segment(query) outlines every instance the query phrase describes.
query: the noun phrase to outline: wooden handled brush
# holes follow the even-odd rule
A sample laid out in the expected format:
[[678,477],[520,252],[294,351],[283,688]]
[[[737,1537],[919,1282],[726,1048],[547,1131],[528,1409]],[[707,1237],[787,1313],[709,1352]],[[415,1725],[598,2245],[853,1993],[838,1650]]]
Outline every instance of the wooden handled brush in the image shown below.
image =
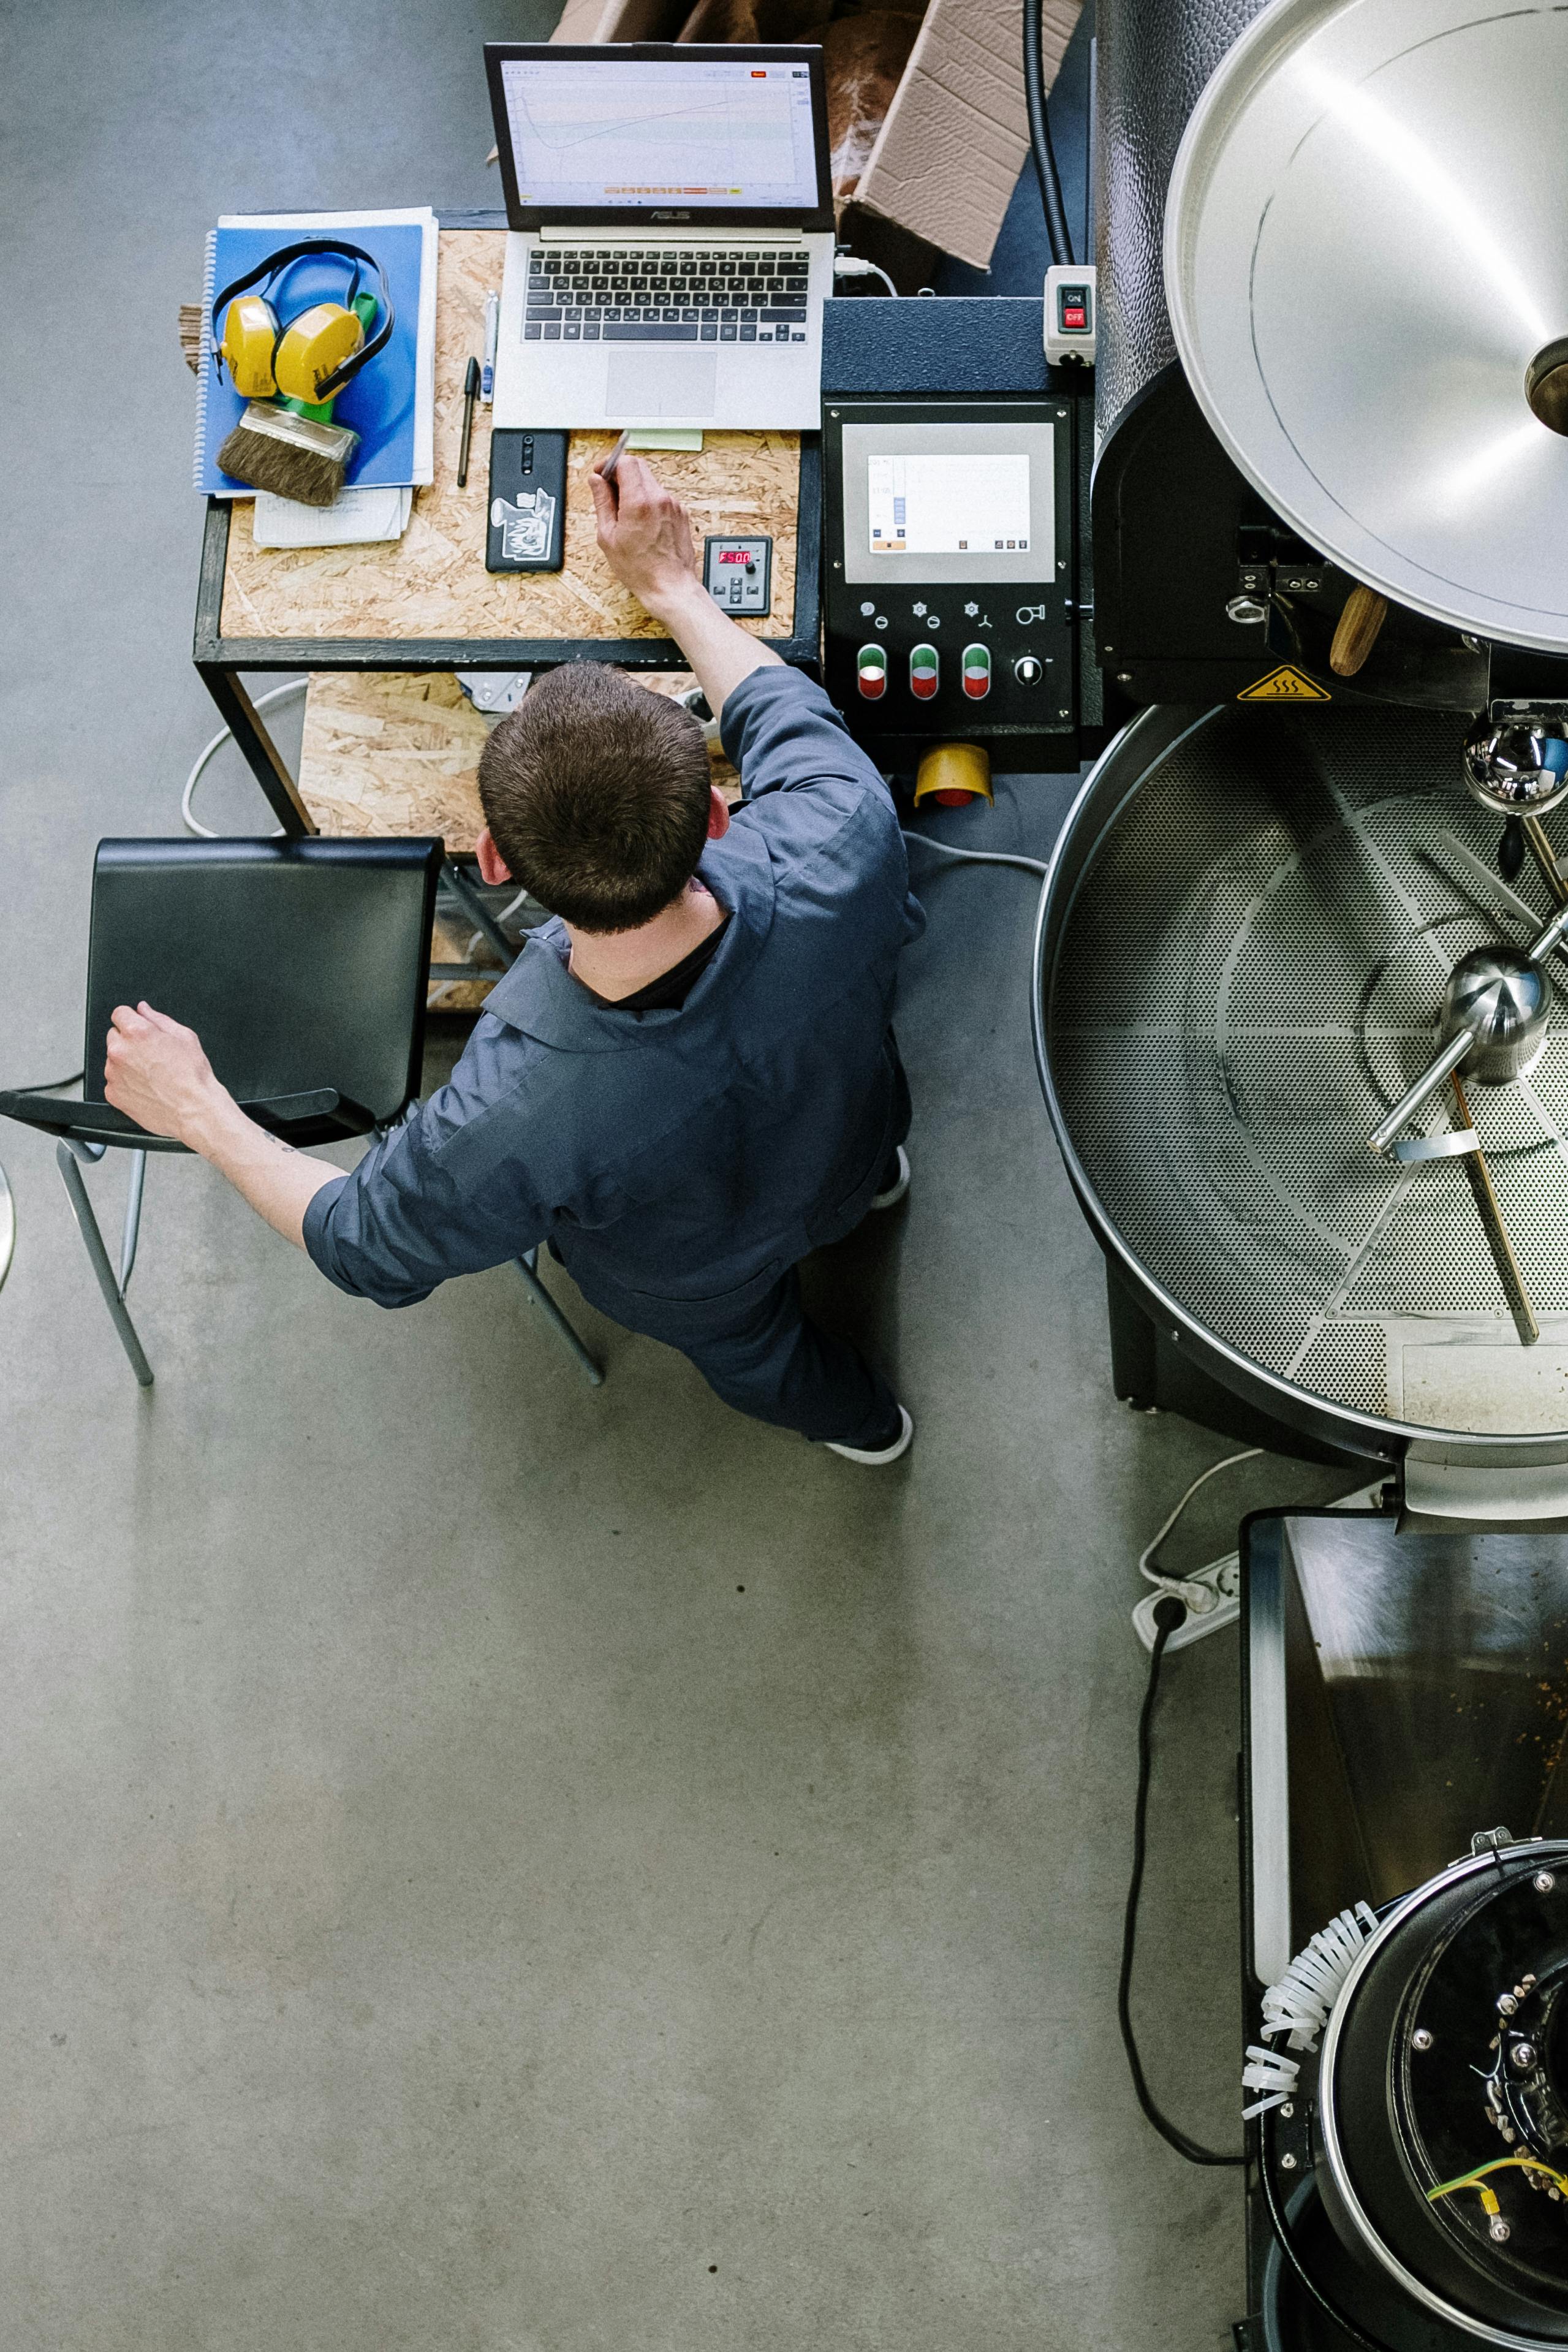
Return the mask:
[[[276,397],[249,403],[216,453],[219,470],[253,488],[318,508],[331,505],[340,492],[361,436],[351,428],[332,421],[332,400],[312,404],[279,393]],[[367,331],[377,312],[374,296],[358,295],[352,306]]]

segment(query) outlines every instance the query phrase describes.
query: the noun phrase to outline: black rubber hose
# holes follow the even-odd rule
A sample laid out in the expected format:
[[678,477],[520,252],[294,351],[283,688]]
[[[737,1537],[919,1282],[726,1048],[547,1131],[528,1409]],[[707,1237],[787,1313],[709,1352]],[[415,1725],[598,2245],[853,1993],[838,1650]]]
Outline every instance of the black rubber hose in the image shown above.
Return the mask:
[[1149,2091],[1134,2031],[1130,2008],[1139,1906],[1146,1855],[1146,1830],[1152,1760],[1152,1725],[1164,1653],[1172,1633],[1184,1622],[1187,1612],[1180,1599],[1166,1594],[1155,1602],[1154,1612],[1155,1633],[1148,1681],[1139,1719],[1137,1739],[1137,1784],[1134,1813],[1134,1862],[1126,1901],[1117,1999],[1118,2021],[1135,2095],[1147,2121],[1179,2155],[1196,2166],[1232,2168],[1243,2166],[1246,2158],[1211,2150],[1195,2140],[1164,2115]]
[[1074,267],[1075,258],[1051,133],[1042,66],[1042,0],[1023,0],[1024,77],[1031,150],[1040,184],[1048,236],[1054,262],[1061,267]]

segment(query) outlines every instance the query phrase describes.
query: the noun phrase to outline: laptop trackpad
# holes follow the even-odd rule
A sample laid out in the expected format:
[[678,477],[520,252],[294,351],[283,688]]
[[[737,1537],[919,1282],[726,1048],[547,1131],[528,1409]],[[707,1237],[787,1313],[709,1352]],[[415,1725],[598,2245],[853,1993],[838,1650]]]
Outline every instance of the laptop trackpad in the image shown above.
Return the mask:
[[711,417],[716,411],[716,354],[714,351],[674,350],[643,345],[612,351],[609,356],[605,413],[608,417],[644,421],[662,416],[695,419]]

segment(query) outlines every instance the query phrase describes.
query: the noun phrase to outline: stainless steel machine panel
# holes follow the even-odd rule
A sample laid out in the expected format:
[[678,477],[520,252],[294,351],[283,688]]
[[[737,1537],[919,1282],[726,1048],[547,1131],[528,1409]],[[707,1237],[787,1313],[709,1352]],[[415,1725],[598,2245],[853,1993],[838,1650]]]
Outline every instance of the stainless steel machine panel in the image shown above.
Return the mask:
[[[1534,867],[1509,886],[1496,871],[1500,822],[1452,787],[1457,751],[1449,720],[1365,712],[1262,717],[1230,708],[1145,713],[1103,758],[1070,817],[1047,896],[1040,940],[1042,1075],[1058,1134],[1089,1215],[1155,1314],[1209,1351],[1221,1376],[1289,1419],[1365,1451],[1399,1454],[1398,1434],[1463,1433],[1518,1461],[1568,1459],[1568,963],[1551,958],[1549,1020],[1522,1076],[1506,1085],[1468,1082],[1469,1102],[1542,1330],[1538,1346],[1521,1346],[1462,1159],[1437,1157],[1406,1166],[1371,1150],[1368,1138],[1435,1053],[1448,974],[1473,949],[1527,939],[1547,908]],[[1458,1124],[1447,1088],[1417,1118],[1435,1143]]]
[[1275,0],[1231,48],[1194,110],[1176,161],[1166,214],[1166,292],[1181,362],[1207,420],[1242,473],[1309,543],[1397,603],[1462,630],[1557,653],[1568,645],[1568,11],[1549,5],[1497,8],[1475,0]]

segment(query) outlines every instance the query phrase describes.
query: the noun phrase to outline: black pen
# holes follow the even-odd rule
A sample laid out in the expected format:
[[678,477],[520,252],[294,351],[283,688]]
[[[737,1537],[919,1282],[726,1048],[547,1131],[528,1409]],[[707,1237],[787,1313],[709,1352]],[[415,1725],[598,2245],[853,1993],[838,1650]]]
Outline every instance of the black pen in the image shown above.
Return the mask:
[[481,379],[479,361],[470,356],[465,380],[465,403],[456,480],[457,488],[466,487],[475,404],[479,393]]

